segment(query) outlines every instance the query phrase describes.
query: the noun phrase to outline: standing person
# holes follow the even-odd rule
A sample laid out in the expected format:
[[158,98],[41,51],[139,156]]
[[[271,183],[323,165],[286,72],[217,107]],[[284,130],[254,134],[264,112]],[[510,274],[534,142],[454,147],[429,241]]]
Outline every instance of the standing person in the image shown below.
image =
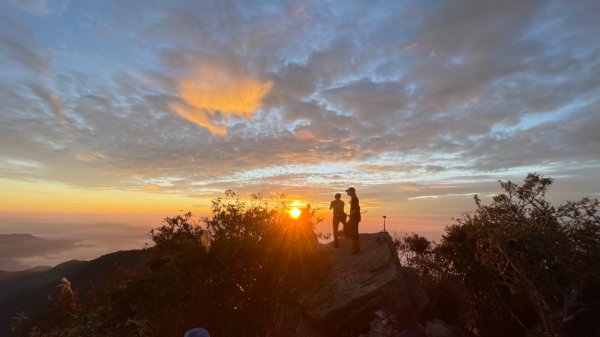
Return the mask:
[[344,233],[346,234],[346,226],[349,236],[353,242],[353,248],[352,253],[354,254],[360,252],[360,247],[358,230],[358,226],[361,220],[360,206],[358,197],[356,195],[356,191],[354,187],[351,187],[346,190],[346,193],[351,197],[350,206],[350,210],[349,219],[345,227]]
[[311,214],[311,204],[306,204],[305,208],[302,209],[298,220],[300,221],[301,228],[301,232],[306,239],[313,241],[318,242],[318,239],[312,224],[310,220]]
[[346,219],[347,215],[344,210],[345,203],[341,199],[341,193],[335,194],[335,199],[331,201],[329,210],[333,209],[333,216],[332,220],[334,241],[334,245],[337,249],[339,247],[338,234],[338,229],[340,221],[344,226],[344,231],[346,228]]
[[298,218],[300,222],[304,229],[310,228],[312,230],[311,224],[310,221],[311,205],[307,203],[305,207],[301,209],[301,212]]

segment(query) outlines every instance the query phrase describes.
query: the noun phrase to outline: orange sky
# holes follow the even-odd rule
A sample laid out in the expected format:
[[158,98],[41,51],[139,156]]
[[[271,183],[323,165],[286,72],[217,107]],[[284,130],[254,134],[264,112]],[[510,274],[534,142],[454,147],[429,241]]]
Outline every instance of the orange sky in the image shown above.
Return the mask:
[[199,199],[172,194],[163,194],[150,191],[131,191],[100,189],[86,189],[70,187],[60,183],[38,182],[29,182],[5,179],[0,179],[1,190],[0,195],[0,212],[46,213],[61,214],[71,214],[75,213],[90,214],[153,214],[165,216],[175,214],[181,209],[193,209],[200,212],[206,212],[209,205],[208,200]]
[[[5,179],[0,179],[3,188],[0,194],[0,216],[9,214],[22,220],[39,221],[64,221],[81,223],[102,221],[111,222],[129,222],[133,225],[138,225],[143,235],[165,217],[191,211],[197,216],[208,215],[210,198],[192,197],[174,193],[163,193],[145,190],[127,191],[73,188],[60,183],[28,182]],[[444,225],[449,222],[444,220],[446,211],[448,221],[452,215],[459,215],[454,211],[462,206],[465,211],[471,202],[471,197],[467,196],[451,199],[447,210],[439,209],[440,206],[428,199],[405,200],[400,202],[396,199],[390,200],[362,197],[358,191],[364,213],[361,230],[370,232],[382,230],[382,216],[387,215],[386,225],[389,231],[417,231],[433,237],[438,237]],[[330,232],[330,212],[328,208],[330,199],[312,193],[308,199],[296,194],[291,200],[298,200],[293,205],[298,206],[305,203],[311,203],[312,207],[319,209],[318,216],[324,219],[318,229],[324,232]],[[348,197],[341,191],[343,199],[347,201]]]

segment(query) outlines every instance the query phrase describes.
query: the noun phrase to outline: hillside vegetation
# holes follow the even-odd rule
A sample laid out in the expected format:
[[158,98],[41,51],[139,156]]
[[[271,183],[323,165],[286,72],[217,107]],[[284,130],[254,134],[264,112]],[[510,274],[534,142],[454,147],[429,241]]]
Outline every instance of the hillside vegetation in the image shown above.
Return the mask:
[[281,317],[277,317],[277,307],[293,300],[304,289],[317,283],[325,268],[318,256],[313,228],[315,221],[314,212],[309,218],[309,224],[290,219],[284,203],[271,207],[256,195],[251,202],[241,202],[235,193],[228,191],[225,197],[212,202],[212,215],[195,223],[190,213],[165,219],[164,224],[150,232],[156,246],[150,249],[152,257],[146,268],[129,273],[122,272],[104,280],[84,296],[79,296],[76,289],[63,282],[55,311],[30,332],[30,336],[182,336],[187,329],[199,325],[207,328],[216,336],[265,336],[276,321],[281,321]]
[[417,235],[406,235],[397,239],[397,245],[402,261],[418,270],[422,281],[434,303],[436,315],[477,335],[505,337],[516,336],[598,336],[600,329],[600,219],[598,200],[586,199],[554,207],[544,197],[553,180],[537,174],[529,174],[521,186],[511,182],[499,182],[503,192],[495,196],[490,205],[485,205],[475,196],[476,210],[456,220],[454,224],[447,227],[440,243],[435,243]]
[[[16,316],[12,326],[14,335],[35,337],[70,336],[183,336],[184,331],[194,326],[205,326],[215,336],[275,336],[274,331],[282,331],[287,319],[280,308],[293,306],[297,298],[318,286],[331,270],[320,254],[313,229],[315,219],[312,213],[308,225],[289,218],[285,204],[269,205],[256,195],[250,202],[241,202],[233,192],[227,192],[226,196],[213,201],[211,215],[195,223],[190,213],[168,219],[151,233],[156,246],[148,250],[152,257],[145,268],[121,272],[105,278],[83,296],[66,281],[60,284],[61,295],[54,302],[56,310],[37,323],[37,327],[27,333],[22,327],[23,316]],[[510,182],[500,182],[502,191],[486,206],[475,196],[476,209],[456,220],[446,228],[442,239],[438,244],[416,234],[397,236],[396,245],[402,264],[415,268],[433,304],[421,313],[422,317],[440,317],[462,330],[465,335],[498,337],[525,336],[597,336],[600,326],[600,219],[598,200],[586,199],[554,207],[544,197],[553,180],[537,174],[529,174],[521,185]]]

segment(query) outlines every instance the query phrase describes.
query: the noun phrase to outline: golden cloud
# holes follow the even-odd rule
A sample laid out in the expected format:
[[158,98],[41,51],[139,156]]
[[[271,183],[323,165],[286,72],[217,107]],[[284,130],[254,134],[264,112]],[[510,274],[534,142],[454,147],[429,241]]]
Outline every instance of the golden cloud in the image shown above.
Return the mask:
[[403,185],[405,186],[400,186],[400,190],[405,191],[412,192],[416,192],[421,191],[421,188],[415,185]]
[[177,86],[179,96],[185,103],[175,103],[170,106],[180,116],[207,129],[215,135],[226,135],[227,131],[226,126],[219,124],[215,117],[217,113],[226,118],[250,118],[262,105],[262,98],[272,89],[272,81],[266,81],[262,82],[247,75],[242,71],[232,69],[214,62],[207,62],[199,67],[198,72],[191,78],[182,79]]
[[146,184],[143,189],[146,191],[158,191],[160,188],[161,187],[155,184]]

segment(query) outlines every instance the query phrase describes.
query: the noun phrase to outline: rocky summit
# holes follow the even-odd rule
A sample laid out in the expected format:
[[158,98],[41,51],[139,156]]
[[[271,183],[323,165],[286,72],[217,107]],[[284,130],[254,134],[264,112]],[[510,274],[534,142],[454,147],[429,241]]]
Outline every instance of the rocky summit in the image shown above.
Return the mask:
[[[297,307],[289,311],[294,312],[295,319],[288,316],[287,322],[294,321],[299,323],[285,334],[298,337],[339,336],[382,336],[376,329],[377,325],[385,321],[392,304],[399,302],[410,303],[420,315],[429,305],[428,297],[418,280],[414,270],[401,266],[398,258],[393,240],[388,233],[360,234],[361,251],[356,254],[351,254],[351,240],[341,239],[339,249],[330,243],[320,247],[324,256],[329,260],[330,271],[320,287],[298,299]],[[437,319],[424,324],[428,332],[436,336],[455,336],[453,329]]]

